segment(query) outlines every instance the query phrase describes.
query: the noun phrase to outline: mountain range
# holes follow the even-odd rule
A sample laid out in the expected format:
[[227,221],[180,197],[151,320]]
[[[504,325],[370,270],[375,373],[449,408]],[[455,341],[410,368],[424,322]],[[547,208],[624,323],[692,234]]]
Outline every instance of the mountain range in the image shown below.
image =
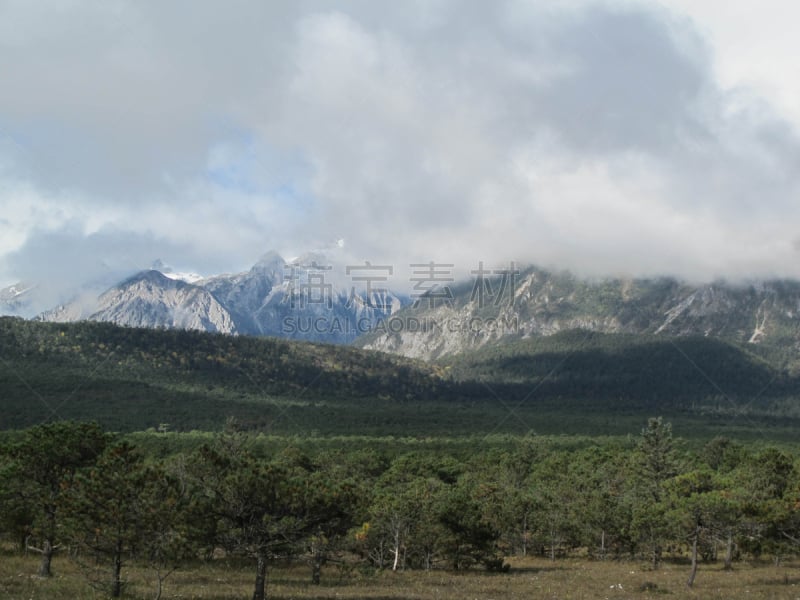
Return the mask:
[[[79,298],[37,315],[38,320],[55,322],[100,321],[129,326],[185,329],[239,335],[267,336],[345,344],[427,360],[433,360],[577,329],[601,333],[638,335],[671,338],[697,336],[715,338],[747,349],[792,372],[800,370],[800,281],[770,280],[746,283],[713,282],[695,285],[672,278],[624,278],[584,279],[572,274],[533,267],[509,270],[479,272],[472,280],[447,286],[429,286],[425,295],[414,298],[405,293],[380,287],[382,279],[374,274],[372,284],[350,273],[321,254],[311,254],[289,261],[270,251],[246,272],[209,277],[175,274],[160,263],[113,286],[97,297]],[[19,284],[0,291],[0,312],[15,314],[35,286]]]
[[140,272],[110,288],[96,298],[75,300],[40,314],[37,319],[49,322],[99,321],[135,327],[175,328],[238,335],[270,336],[310,341],[322,341],[341,344],[352,342],[359,333],[369,330],[384,318],[398,311],[403,303],[401,297],[382,289],[363,290],[356,285],[347,285],[323,254],[309,254],[288,262],[276,253],[270,251],[246,272],[202,278],[175,274],[159,263],[161,270],[151,269]]
[[791,370],[800,367],[800,281],[778,280],[734,284],[723,281],[694,285],[671,278],[635,279],[611,278],[599,280],[581,279],[567,272],[557,272],[531,267],[514,273],[514,282],[507,274],[454,287],[449,294],[439,294],[439,298],[413,305],[391,316],[372,331],[355,342],[361,347],[430,360],[507,343],[550,336],[559,332],[579,329],[598,333],[631,334],[669,338],[699,336],[714,338],[748,348]]

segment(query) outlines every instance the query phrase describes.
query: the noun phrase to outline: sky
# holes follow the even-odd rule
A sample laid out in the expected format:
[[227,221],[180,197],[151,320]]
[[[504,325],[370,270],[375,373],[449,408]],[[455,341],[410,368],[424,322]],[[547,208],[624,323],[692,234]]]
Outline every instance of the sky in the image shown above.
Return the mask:
[[161,260],[175,268],[207,275],[245,270],[270,249],[289,257],[332,246],[349,263],[395,264],[398,274],[411,263],[437,261],[467,272],[485,264],[531,263],[592,276],[673,276],[693,280],[800,277],[800,39],[795,33],[800,4],[783,0],[585,0],[265,1],[0,0],[0,287],[22,280],[48,285],[56,294],[82,283],[106,282]]

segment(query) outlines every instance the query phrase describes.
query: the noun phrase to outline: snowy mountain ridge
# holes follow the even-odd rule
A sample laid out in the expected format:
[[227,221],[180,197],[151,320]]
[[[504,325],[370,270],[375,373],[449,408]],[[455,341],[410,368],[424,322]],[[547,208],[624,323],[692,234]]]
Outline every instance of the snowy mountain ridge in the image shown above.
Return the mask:
[[175,273],[158,261],[155,265],[165,270],[145,270],[108,289],[96,298],[76,300],[40,314],[38,318],[45,321],[66,322],[81,320],[105,321],[128,326],[190,329],[229,334],[262,335],[347,344],[404,305],[401,297],[386,290],[366,290],[357,285],[347,285],[338,274],[345,269],[335,268],[323,254],[306,255],[289,264],[276,252],[269,252],[246,272],[205,277]]
[[[38,315],[44,321],[97,320],[131,326],[192,329],[226,334],[267,336],[345,344],[429,360],[528,338],[549,336],[569,329],[666,337],[708,336],[777,353],[800,371],[800,281],[772,280],[743,283],[717,282],[693,285],[673,278],[631,278],[581,279],[571,274],[529,267],[516,270],[513,277],[492,277],[429,287],[430,293],[407,296],[391,289],[390,267],[369,264],[343,266],[314,251],[287,263],[279,254],[270,251],[246,271],[203,278],[187,278],[153,269],[140,272],[98,294],[93,292]],[[0,292],[0,310],[28,298],[36,286],[19,284]]]

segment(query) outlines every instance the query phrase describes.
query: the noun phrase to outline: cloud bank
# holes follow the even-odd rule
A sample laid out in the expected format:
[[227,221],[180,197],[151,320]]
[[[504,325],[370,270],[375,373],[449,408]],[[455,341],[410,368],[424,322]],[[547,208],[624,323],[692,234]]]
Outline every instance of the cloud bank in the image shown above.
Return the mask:
[[178,268],[210,273],[244,269],[270,248],[292,256],[343,238],[351,260],[391,263],[398,267],[432,260],[456,264],[464,273],[485,263],[526,262],[572,269],[585,275],[675,275],[692,279],[799,276],[800,137],[783,95],[769,96],[769,88],[734,84],[725,45],[709,21],[654,2],[404,2],[255,2],[30,2],[0,1],[0,239],[0,281],[90,282],[145,267],[158,257]]

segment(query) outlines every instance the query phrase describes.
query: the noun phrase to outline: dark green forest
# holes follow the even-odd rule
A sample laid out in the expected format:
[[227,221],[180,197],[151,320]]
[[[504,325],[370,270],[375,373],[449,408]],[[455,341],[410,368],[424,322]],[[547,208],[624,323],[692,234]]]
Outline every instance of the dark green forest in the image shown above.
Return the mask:
[[234,416],[245,430],[285,435],[446,436],[535,433],[544,434],[628,435],[653,413],[667,416],[687,437],[708,439],[719,434],[740,438],[794,441],[800,420],[799,383],[773,360],[728,343],[706,338],[666,338],[568,331],[546,338],[526,340],[467,353],[431,364],[348,347],[294,342],[269,338],[234,337],[186,331],[125,328],[103,323],[51,324],[0,317],[0,430],[24,428],[54,419],[94,420],[110,430],[219,431],[226,419]]

